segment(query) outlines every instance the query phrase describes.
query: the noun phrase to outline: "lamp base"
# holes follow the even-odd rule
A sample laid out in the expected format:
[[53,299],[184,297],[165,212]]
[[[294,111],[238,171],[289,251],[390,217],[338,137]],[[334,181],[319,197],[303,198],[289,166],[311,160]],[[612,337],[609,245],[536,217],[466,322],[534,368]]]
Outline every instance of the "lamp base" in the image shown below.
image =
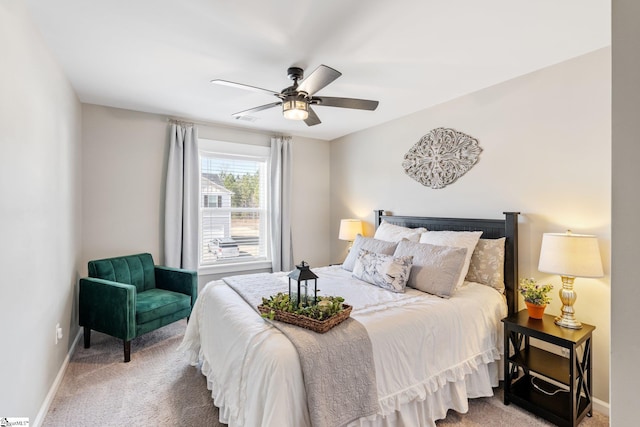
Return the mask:
[[583,327],[582,326],[581,322],[577,321],[573,318],[566,317],[562,316],[559,316],[555,318],[555,324],[562,327],[572,329],[580,329]]
[[563,286],[559,293],[559,295],[563,305],[561,310],[562,314],[555,318],[555,324],[562,327],[572,329],[582,329],[582,324],[575,319],[575,312],[573,306],[574,303],[577,298],[577,294],[573,289],[574,277],[566,276],[561,276]]

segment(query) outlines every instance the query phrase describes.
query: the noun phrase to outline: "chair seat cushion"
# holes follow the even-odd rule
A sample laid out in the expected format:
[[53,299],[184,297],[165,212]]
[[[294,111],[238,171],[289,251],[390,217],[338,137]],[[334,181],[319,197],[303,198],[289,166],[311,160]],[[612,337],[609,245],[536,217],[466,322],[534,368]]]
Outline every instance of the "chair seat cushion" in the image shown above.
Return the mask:
[[136,302],[136,322],[140,324],[149,322],[177,312],[181,310],[190,308],[191,304],[191,296],[171,291],[156,288],[137,293]]

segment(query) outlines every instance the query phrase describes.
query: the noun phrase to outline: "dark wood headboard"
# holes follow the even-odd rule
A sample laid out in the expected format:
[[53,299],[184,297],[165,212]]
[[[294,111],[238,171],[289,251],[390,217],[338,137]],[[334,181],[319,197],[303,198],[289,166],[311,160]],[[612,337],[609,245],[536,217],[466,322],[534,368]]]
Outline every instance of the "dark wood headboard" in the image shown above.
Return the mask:
[[518,296],[517,292],[518,284],[518,212],[504,212],[505,219],[484,219],[450,218],[404,216],[388,215],[382,210],[375,210],[375,228],[379,226],[383,220],[392,224],[413,228],[423,227],[431,231],[447,230],[456,231],[483,231],[481,238],[487,239],[506,238],[505,245],[505,263],[504,268],[505,288],[505,294],[510,315],[518,311]]

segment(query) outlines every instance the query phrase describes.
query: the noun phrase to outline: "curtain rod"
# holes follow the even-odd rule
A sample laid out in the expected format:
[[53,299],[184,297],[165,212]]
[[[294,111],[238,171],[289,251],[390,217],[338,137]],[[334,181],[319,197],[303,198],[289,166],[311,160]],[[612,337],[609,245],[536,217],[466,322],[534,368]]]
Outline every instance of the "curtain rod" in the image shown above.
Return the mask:
[[191,121],[187,121],[179,119],[172,118],[168,118],[167,121],[168,122],[173,124],[177,124],[191,126],[195,125],[195,123]]
[[256,134],[260,134],[264,135],[280,137],[292,137],[292,135],[284,134],[280,132],[273,132],[265,130],[260,130],[248,129],[220,123],[203,121],[201,120],[190,120],[178,117],[172,116],[168,116],[166,120],[169,122],[183,123],[184,124],[191,125],[214,126]]

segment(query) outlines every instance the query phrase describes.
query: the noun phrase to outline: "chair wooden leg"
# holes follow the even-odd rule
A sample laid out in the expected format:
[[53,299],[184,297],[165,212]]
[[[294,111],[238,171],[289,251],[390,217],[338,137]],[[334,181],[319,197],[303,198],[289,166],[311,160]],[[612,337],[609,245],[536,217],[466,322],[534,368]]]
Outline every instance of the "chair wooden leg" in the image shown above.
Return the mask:
[[125,363],[130,362],[130,358],[131,342],[130,340],[123,340],[124,344],[124,361]]
[[91,330],[89,327],[85,326],[83,329],[84,343],[84,348],[90,348],[90,342]]

